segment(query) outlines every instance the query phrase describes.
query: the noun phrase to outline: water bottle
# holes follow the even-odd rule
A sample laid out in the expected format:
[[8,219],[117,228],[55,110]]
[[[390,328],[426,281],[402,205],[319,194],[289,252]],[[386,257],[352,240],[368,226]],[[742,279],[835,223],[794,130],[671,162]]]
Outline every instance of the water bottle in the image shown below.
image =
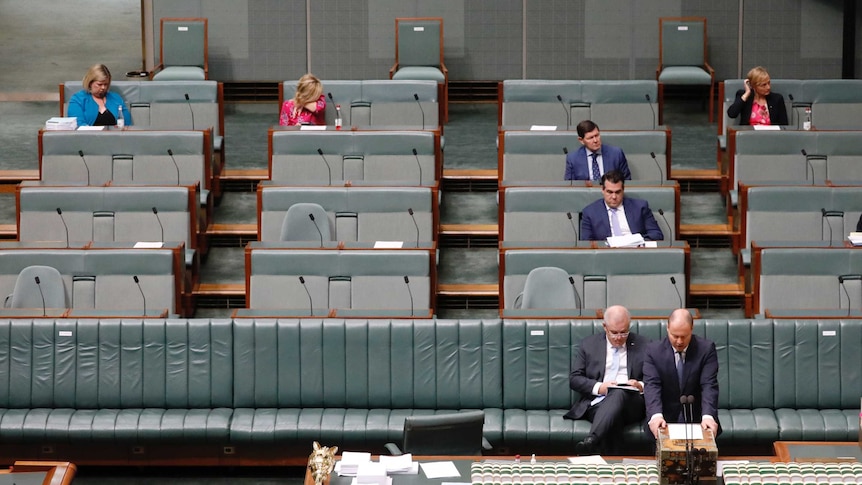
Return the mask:
[[335,124],[336,130],[341,130],[342,126],[342,124],[341,109],[340,104],[336,104],[336,113]]
[[803,123],[803,130],[808,131],[811,129],[811,107],[806,107],[805,110],[805,119]]
[[123,111],[122,105],[121,104],[118,108],[118,114],[116,122],[117,123],[116,125],[118,129],[123,129],[125,124],[124,116]]

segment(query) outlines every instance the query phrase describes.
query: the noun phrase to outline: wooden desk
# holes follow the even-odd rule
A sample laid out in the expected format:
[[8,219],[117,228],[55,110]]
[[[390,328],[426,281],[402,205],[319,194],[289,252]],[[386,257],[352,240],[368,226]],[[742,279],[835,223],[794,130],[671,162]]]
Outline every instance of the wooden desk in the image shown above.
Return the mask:
[[830,462],[841,461],[862,461],[862,450],[857,442],[820,442],[798,441],[778,441],[773,444],[778,462],[801,462],[824,461]]
[[45,485],[67,485],[71,484],[76,472],[76,466],[68,462],[17,461],[11,468],[4,470],[0,470],[0,484],[11,483],[15,483],[23,485],[31,483]]

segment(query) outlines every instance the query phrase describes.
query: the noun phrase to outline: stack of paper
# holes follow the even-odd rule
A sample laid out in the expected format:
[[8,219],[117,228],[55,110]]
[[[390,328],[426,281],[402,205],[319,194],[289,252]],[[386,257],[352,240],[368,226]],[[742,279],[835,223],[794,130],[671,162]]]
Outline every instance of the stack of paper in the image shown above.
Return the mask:
[[387,473],[390,474],[418,474],[419,464],[412,460],[412,454],[405,454],[398,456],[381,455],[379,459],[380,464],[384,465]]
[[77,117],[53,117],[46,121],[45,126],[45,130],[48,131],[77,130]]
[[356,476],[358,469],[360,465],[371,461],[371,454],[366,452],[354,452],[346,451],[342,453],[342,459],[335,464],[335,472],[340,476]]
[[620,247],[640,247],[646,245],[643,237],[639,232],[634,234],[619,236],[611,236],[607,238],[607,245],[613,248]]
[[386,466],[382,463],[368,461],[359,464],[354,481],[352,483],[355,485],[391,485],[391,478],[388,477],[386,471]]
[[862,232],[851,232],[848,237],[849,240],[854,246],[858,246],[862,245]]

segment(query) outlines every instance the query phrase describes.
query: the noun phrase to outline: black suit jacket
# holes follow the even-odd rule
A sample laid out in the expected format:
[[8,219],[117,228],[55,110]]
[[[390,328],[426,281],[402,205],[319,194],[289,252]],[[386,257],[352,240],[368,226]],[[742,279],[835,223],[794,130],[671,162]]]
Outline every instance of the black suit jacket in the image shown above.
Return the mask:
[[647,349],[644,364],[644,393],[647,421],[656,413],[662,413],[666,422],[671,423],[682,422],[679,418],[681,412],[680,395],[692,395],[695,399],[693,405],[693,421],[699,423],[704,414],[712,415],[718,423],[718,400],[719,392],[717,376],[718,362],[715,344],[710,340],[693,335],[685,355],[683,385],[680,389],[676,371],[674,350],[667,338],[651,343]]
[[[784,100],[782,95],[772,91],[766,98],[767,105],[770,117],[770,123],[773,125],[788,125],[789,121]],[[740,125],[749,125],[754,96],[753,91],[747,101],[743,101],[741,98],[745,90],[738,90],[733,104],[728,108],[727,113],[730,118],[735,118],[740,117],[739,122]]]
[[[581,343],[574,359],[570,376],[570,388],[580,394],[580,398],[563,418],[570,419],[580,419],[589,408],[592,400],[596,397],[592,393],[593,388],[597,382],[602,382],[604,378],[607,353],[607,344],[606,333],[602,332],[584,338]],[[643,370],[644,354],[650,341],[647,337],[631,332],[626,341],[627,365],[629,379],[643,380],[644,376]]]

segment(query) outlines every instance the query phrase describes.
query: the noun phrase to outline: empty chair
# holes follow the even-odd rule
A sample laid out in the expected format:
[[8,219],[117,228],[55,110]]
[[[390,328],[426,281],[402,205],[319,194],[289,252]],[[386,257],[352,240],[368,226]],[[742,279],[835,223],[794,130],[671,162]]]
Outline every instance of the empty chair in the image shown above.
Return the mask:
[[208,80],[208,63],[207,18],[162,18],[160,24],[160,63],[154,71],[152,79],[162,81],[193,80]]
[[320,204],[308,203],[298,203],[290,206],[285,216],[282,226],[280,240],[285,241],[332,241],[329,220],[326,212]]
[[456,413],[409,416],[405,418],[402,449],[393,443],[386,443],[386,448],[392,455],[399,455],[403,453],[411,453],[415,455],[434,455],[477,456],[481,455],[483,449],[491,450],[490,443],[483,437],[484,411],[469,411]]
[[445,124],[448,120],[448,71],[444,62],[443,35],[443,18],[396,18],[395,57],[395,62],[390,71],[390,79],[397,80],[432,80],[442,85],[442,90],[441,123]]
[[6,297],[3,305],[7,308],[67,308],[64,283],[60,273],[55,267],[34,265],[23,268],[18,276],[12,293]]
[[709,122],[713,122],[714,92],[714,71],[707,61],[707,37],[706,18],[700,17],[659,18],[659,63],[656,74],[659,85],[659,99],[663,100],[663,85],[709,85]]
[[526,279],[523,293],[516,298],[515,308],[532,309],[575,309],[579,307],[567,272],[557,267],[539,267],[530,271]]

